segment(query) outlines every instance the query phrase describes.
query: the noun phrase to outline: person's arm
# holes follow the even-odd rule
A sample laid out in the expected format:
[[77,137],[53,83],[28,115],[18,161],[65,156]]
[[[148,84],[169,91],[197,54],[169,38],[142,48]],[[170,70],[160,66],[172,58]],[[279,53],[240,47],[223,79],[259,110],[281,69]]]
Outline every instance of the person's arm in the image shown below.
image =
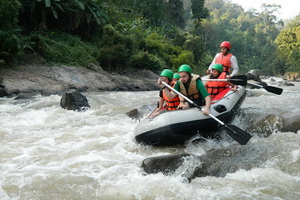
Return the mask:
[[206,115],[208,115],[210,112],[211,101],[211,97],[210,96],[206,96],[208,97],[205,97],[205,103],[206,101],[205,106],[203,113]]
[[197,82],[197,88],[200,93],[205,100],[205,107],[203,113],[207,115],[208,114],[210,113],[211,99],[210,95],[209,94],[206,89],[201,80],[198,79]]
[[234,85],[234,84],[228,81],[227,84],[228,85],[232,87],[231,91],[232,90],[233,91],[237,91],[238,85]]
[[230,73],[229,77],[232,77],[238,74],[239,69],[236,57],[235,56],[231,56],[230,60],[231,62],[231,66],[233,70],[231,74]]

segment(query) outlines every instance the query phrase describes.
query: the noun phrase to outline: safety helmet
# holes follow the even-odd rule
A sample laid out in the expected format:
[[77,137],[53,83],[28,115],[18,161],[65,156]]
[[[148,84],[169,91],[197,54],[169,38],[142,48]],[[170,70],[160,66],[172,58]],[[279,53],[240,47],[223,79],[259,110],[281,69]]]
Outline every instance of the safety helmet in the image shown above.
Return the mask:
[[178,70],[178,72],[185,72],[183,71],[187,72],[192,73],[192,69],[189,65],[185,64],[184,64],[180,66]]
[[174,79],[180,79],[180,75],[178,73],[174,73],[173,78]]
[[161,72],[160,76],[163,76],[169,78],[169,80],[172,80],[173,76],[173,71],[169,69],[165,69]]
[[218,70],[221,74],[223,71],[223,65],[219,64],[214,64],[212,67],[212,69]]
[[231,45],[230,42],[226,41],[224,41],[220,44],[220,48],[223,47],[229,48],[228,49],[229,51],[231,49]]

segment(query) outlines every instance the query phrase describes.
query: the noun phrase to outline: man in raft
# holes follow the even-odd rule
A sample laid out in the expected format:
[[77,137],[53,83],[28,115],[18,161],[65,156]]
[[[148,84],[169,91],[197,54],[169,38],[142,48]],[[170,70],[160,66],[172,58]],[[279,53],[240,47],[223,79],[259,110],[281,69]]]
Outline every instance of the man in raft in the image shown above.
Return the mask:
[[[162,113],[160,112],[167,110],[167,111],[171,111],[177,109],[180,102],[180,101],[177,95],[173,98],[169,98],[165,93],[164,88],[167,88],[164,86],[160,91],[159,95],[160,97],[157,108],[146,118],[149,118],[154,117],[160,114]],[[175,82],[172,80],[174,76],[173,75],[173,71],[169,69],[166,69],[161,72],[159,82],[163,81],[168,84],[172,87],[174,87],[174,86],[176,82]],[[168,88],[167,90],[169,90]]]
[[[186,64],[184,64],[179,67],[178,72],[180,76],[180,80],[175,84],[174,89],[181,93],[194,102],[200,106],[206,105],[205,106],[203,112],[205,114],[209,114],[210,110],[211,100],[210,96],[198,75],[192,75],[192,70],[190,66]],[[186,109],[194,106],[185,101],[183,97],[179,96],[178,96],[180,100],[180,104],[178,106],[179,109]],[[163,87],[163,90],[168,98],[172,99],[178,95],[172,91],[170,91],[166,88]]]
[[[239,69],[236,57],[234,56],[229,52],[231,48],[231,46],[230,42],[226,41],[223,41],[220,45],[221,52],[217,54],[216,55],[214,58],[207,71],[207,74],[210,74],[213,66],[215,64],[219,64],[223,65],[224,69],[222,70],[227,73],[227,78],[230,78],[238,74]],[[230,70],[232,70],[231,74],[229,76]]]
[[[238,87],[239,86],[235,85],[228,81],[215,81],[211,80],[213,81],[208,81],[205,85],[206,88],[212,99],[218,94],[230,86],[232,86],[232,89],[230,90],[236,91]],[[221,64],[215,64],[212,66],[211,75],[208,77],[211,79],[227,79],[226,76],[226,72],[224,72],[223,67]]]

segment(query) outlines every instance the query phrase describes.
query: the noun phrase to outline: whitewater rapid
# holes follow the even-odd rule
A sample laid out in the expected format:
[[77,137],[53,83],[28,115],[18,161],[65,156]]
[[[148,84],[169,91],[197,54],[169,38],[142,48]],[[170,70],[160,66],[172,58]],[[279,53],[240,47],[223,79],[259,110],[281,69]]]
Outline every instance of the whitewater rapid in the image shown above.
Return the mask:
[[[258,167],[254,167],[249,170],[240,170],[234,173],[229,173],[224,177],[206,177],[196,178],[188,183],[178,173],[168,177],[160,173],[148,175],[141,168],[142,161],[149,156],[154,156],[185,152],[201,155],[212,149],[218,149],[235,144],[235,140],[223,141],[208,140],[207,142],[179,147],[164,147],[158,148],[139,145],[134,142],[134,129],[138,121],[128,117],[125,113],[140,106],[155,103],[158,98],[158,91],[148,92],[114,92],[84,93],[88,98],[91,108],[83,112],[75,112],[62,109],[59,105],[61,96],[55,95],[46,97],[37,95],[30,99],[0,98],[0,105],[0,199],[8,200],[13,199],[94,199],[107,200],[134,199],[138,200],[190,199],[300,199],[300,133],[282,132],[274,130],[272,135],[266,138],[259,137],[252,131],[253,137],[249,142],[255,145],[275,144],[265,162]],[[296,86],[284,87],[284,92],[280,96],[269,93],[263,89],[249,90],[246,98],[240,109],[240,113],[232,123],[243,129],[247,128],[247,121],[245,117],[250,113],[258,116],[268,114],[275,114],[280,115],[286,112],[300,107],[300,84],[295,82]]]

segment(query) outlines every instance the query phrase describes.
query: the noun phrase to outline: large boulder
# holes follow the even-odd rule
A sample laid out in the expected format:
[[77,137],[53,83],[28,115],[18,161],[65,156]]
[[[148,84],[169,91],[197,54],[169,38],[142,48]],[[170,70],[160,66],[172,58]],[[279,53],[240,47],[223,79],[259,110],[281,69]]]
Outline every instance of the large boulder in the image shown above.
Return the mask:
[[75,110],[79,111],[80,110],[84,110],[85,108],[89,108],[90,106],[86,97],[80,93],[78,92],[74,89],[69,89],[63,94],[60,102],[60,106],[65,109],[70,110]]
[[5,88],[0,86],[0,97],[4,97],[7,96],[7,92]]
[[[262,87],[256,86],[257,85],[267,86],[267,83],[263,82],[260,77],[258,70],[251,70],[247,73],[246,74],[248,81],[248,83],[247,87],[251,89],[258,89]],[[252,83],[254,84],[251,84]]]
[[295,109],[297,110],[292,110],[288,112],[283,114],[282,116],[283,120],[283,127],[281,131],[285,131],[285,132],[289,131],[297,133],[298,130],[300,130],[300,109]]
[[0,97],[2,97],[7,96],[7,92],[5,88],[5,85],[3,85],[3,80],[1,76],[0,78]]
[[260,76],[258,70],[251,70],[247,73],[246,74],[248,80],[253,80],[259,82],[261,82]]
[[[172,174],[186,178],[190,180],[196,177],[214,176],[219,177],[224,177],[229,173],[234,173],[240,170],[250,170],[254,168],[262,168],[268,165],[267,160],[286,160],[287,154],[292,151],[297,149],[297,141],[291,139],[297,137],[289,133],[274,136],[271,139],[263,138],[259,140],[254,140],[246,145],[241,145],[237,144],[224,148],[212,150],[201,156],[193,154],[182,153],[182,154],[160,156],[147,158],[143,161],[142,166],[146,173],[157,173],[161,172],[166,175],[170,175]],[[281,167],[283,170],[286,169],[286,163],[278,163],[277,167]],[[297,165],[290,169],[298,168]],[[285,148],[282,147],[284,141]]]
[[260,117],[253,115],[250,114],[246,117],[250,118],[248,119],[249,125],[246,130],[247,132],[254,133],[260,137],[268,137],[277,130],[282,130],[283,128],[283,120],[281,116],[270,114],[271,115],[261,116]]

